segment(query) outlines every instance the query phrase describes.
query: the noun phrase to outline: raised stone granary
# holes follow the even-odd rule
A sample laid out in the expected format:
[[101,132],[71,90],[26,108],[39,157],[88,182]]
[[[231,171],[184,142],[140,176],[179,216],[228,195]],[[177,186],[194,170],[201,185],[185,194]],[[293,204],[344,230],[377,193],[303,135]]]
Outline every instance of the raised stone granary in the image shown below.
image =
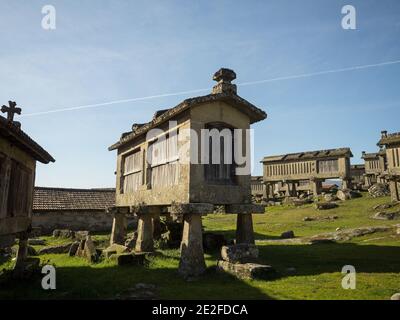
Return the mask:
[[381,138],[378,143],[378,146],[385,147],[386,151],[387,165],[387,169],[383,176],[389,183],[390,187],[391,195],[393,201],[400,201],[400,132],[389,134],[385,131],[381,131]]
[[366,153],[364,150],[362,153],[362,158],[365,162],[365,166],[364,185],[367,189],[376,183],[385,183],[386,181],[384,177],[385,173],[387,169],[387,161],[386,152],[385,148],[376,153]]
[[[131,131],[123,134],[118,142],[112,145],[109,150],[117,150],[116,207],[110,210],[115,215],[112,239],[123,239],[125,230],[125,215],[135,213],[138,217],[138,238],[135,250],[139,252],[153,250],[152,226],[161,214],[173,215],[182,219],[184,226],[181,253],[180,272],[186,276],[196,275],[205,270],[201,237],[201,215],[213,212],[215,204],[225,206],[225,212],[238,214],[237,241],[254,241],[252,227],[251,213],[263,212],[264,208],[251,205],[250,170],[245,170],[246,163],[238,164],[234,156],[231,163],[223,160],[227,150],[236,151],[237,141],[241,140],[242,153],[248,153],[250,146],[247,129],[254,123],[263,120],[267,117],[265,112],[237,95],[236,85],[230,82],[236,78],[235,72],[229,69],[223,68],[214,74],[213,79],[218,82],[214,87],[211,94],[187,99],[172,108],[158,111],[150,122],[142,124],[134,124]],[[216,148],[203,149],[204,142],[218,143]],[[206,132],[217,133],[217,140],[213,135]],[[236,135],[236,129],[241,129],[240,134]],[[216,154],[219,161],[213,161]]]
[[363,189],[365,182],[365,165],[363,164],[355,164],[350,166],[350,173],[351,181],[353,189],[359,190]]
[[285,195],[294,197],[298,195],[298,189],[303,188],[310,189],[314,195],[320,195],[322,188],[322,182],[327,179],[331,179],[338,178],[342,179],[342,188],[346,189],[351,187],[350,163],[350,159],[353,155],[349,147],[336,149],[322,150],[296,153],[274,156],[267,156],[261,161],[263,164],[263,179],[267,189],[266,193],[268,197],[274,197],[274,189],[278,183],[285,186],[286,190]]
[[20,270],[22,267],[27,255],[27,245],[28,235],[31,225],[32,208],[33,190],[35,177],[36,161],[39,161],[45,164],[55,161],[53,157],[21,130],[21,124],[13,119],[15,113],[20,114],[22,109],[16,107],[16,102],[9,101],[9,107],[3,106],[0,111],[9,113],[6,119],[0,115],[0,247],[4,247],[13,244],[15,237],[19,237],[19,247],[16,265],[16,270]]

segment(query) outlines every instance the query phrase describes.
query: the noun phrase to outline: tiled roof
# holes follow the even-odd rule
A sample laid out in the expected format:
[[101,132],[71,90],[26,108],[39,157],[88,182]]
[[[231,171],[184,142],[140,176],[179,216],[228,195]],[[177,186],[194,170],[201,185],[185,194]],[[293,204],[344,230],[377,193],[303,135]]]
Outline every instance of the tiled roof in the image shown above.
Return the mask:
[[108,189],[77,189],[61,188],[39,187],[34,187],[33,208],[34,211],[54,211],[77,210],[104,210],[115,205],[115,189],[110,188]]
[[323,158],[340,157],[346,156],[347,157],[354,157],[350,149],[351,148],[338,148],[336,149],[320,150],[294,153],[282,155],[270,156],[264,157],[261,162],[286,161],[303,160],[319,159]]
[[55,161],[53,157],[38,144],[33,140],[23,131],[17,126],[10,122],[4,117],[0,116],[0,135],[10,141],[24,150],[37,160],[43,163],[47,163]]

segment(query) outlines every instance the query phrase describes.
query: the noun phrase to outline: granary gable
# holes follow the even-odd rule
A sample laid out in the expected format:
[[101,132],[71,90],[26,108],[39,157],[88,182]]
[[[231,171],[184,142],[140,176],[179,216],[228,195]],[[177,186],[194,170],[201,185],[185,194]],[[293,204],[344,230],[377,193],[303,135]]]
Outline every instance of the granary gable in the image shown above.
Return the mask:
[[46,164],[50,162],[55,162],[54,158],[38,144],[33,140],[24,132],[22,131],[20,127],[13,122],[1,116],[0,117],[0,135],[7,139],[11,143],[12,143],[29,154],[36,160]]
[[172,108],[157,111],[150,122],[143,124],[134,124],[132,127],[132,131],[123,134],[118,142],[109,147],[110,151],[117,149],[137,137],[146,133],[151,129],[157,127],[163,123],[177,116],[186,110],[199,105],[214,102],[226,102],[248,116],[250,120],[250,124],[266,119],[267,115],[264,111],[237,95],[236,90],[236,85],[230,82],[236,78],[234,71],[226,68],[222,68],[214,74],[213,79],[218,82],[213,88],[212,93],[204,96],[200,96],[187,99]]
[[400,132],[399,132],[388,134],[387,131],[382,131],[382,135],[381,138],[378,143],[378,146],[384,146],[394,144],[400,144]]

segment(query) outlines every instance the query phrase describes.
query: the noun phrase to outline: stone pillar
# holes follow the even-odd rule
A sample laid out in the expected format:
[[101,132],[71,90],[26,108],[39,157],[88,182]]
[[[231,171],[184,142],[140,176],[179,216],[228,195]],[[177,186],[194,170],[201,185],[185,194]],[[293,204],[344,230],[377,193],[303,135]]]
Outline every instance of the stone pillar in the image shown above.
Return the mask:
[[113,243],[124,245],[127,232],[127,221],[125,213],[118,208],[114,208],[114,216],[113,220],[112,231],[110,241],[110,245],[115,244]]
[[238,213],[237,216],[236,237],[236,244],[244,243],[247,244],[255,244],[253,227],[252,214],[250,213]]
[[135,252],[150,252],[154,250],[153,235],[153,224],[152,222],[153,214],[149,213],[144,213],[142,214],[138,214],[138,230],[137,228],[138,235],[137,242],[136,240]]
[[180,248],[180,253],[181,255],[178,272],[185,277],[197,276],[201,274],[205,271],[206,267],[204,257],[203,247],[202,240],[202,219],[200,214],[190,213],[192,214],[184,214],[183,216],[184,224],[182,240]]
[[14,268],[14,275],[18,276],[23,273],[23,272],[25,268],[25,263],[27,259],[28,255],[28,234],[27,232],[23,232],[18,235],[18,237],[19,241],[15,267]]
[[296,182],[292,182],[291,185],[292,186],[291,191],[291,196],[293,197],[297,197],[297,193]]
[[161,228],[160,213],[156,212],[158,213],[153,213],[152,219],[153,229],[153,239],[155,240],[159,240],[161,237]]
[[342,188],[341,188],[342,190],[346,189],[350,189],[352,188],[351,184],[351,180],[346,178],[345,178],[343,179],[342,180]]
[[287,181],[285,181],[285,197],[290,197],[290,183]]
[[310,181],[312,192],[314,196],[317,196],[321,194],[322,184],[321,180],[317,179],[313,178],[315,179],[310,179]]
[[270,199],[269,195],[270,193],[270,189],[271,185],[268,183],[264,183],[263,186],[263,199],[269,200]]
[[395,180],[390,180],[389,183],[390,187],[391,197],[392,201],[400,201],[400,192],[398,184]]

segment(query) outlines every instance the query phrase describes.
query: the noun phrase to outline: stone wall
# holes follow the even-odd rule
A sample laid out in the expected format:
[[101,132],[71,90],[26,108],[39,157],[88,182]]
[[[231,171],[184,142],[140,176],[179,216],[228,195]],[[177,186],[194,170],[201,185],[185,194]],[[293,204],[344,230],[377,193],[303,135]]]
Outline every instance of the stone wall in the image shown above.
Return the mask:
[[[82,230],[88,230],[93,232],[106,231],[111,232],[113,218],[111,214],[108,214],[103,211],[49,211],[35,212],[34,210],[32,217],[32,227],[40,227],[43,233],[50,233],[55,229],[70,229],[75,231]],[[129,216],[128,221],[128,227],[135,226],[137,219]]]

